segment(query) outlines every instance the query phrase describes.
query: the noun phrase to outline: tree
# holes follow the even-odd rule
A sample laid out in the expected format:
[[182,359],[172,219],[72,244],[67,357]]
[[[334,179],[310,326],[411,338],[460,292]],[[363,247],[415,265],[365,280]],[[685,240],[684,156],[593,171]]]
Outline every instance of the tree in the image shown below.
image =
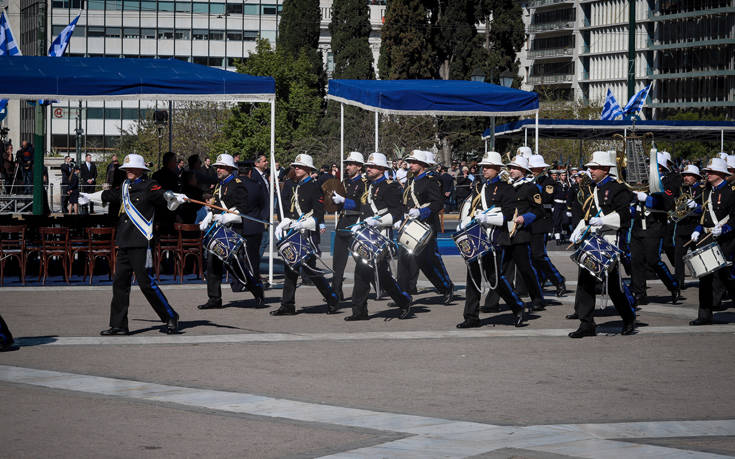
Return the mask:
[[[267,40],[258,41],[257,49],[244,64],[238,63],[238,72],[262,76],[272,76],[276,81],[276,158],[282,162],[291,159],[295,153],[301,152],[310,141],[304,139],[315,139],[321,110],[321,99],[315,87],[317,77],[312,71],[312,66],[304,48],[296,58],[283,49],[273,50]],[[215,144],[218,151],[228,150],[231,154],[238,153],[246,157],[253,156],[257,153],[268,153],[270,149],[270,105],[242,103],[232,109],[232,114],[223,128],[223,137]]]
[[305,54],[311,65],[311,70],[317,77],[312,86],[318,90],[320,96],[325,96],[325,90],[327,82],[327,77],[324,69],[322,52],[318,49],[319,44],[321,13],[318,0],[289,0],[284,2],[278,33],[277,48],[290,54],[292,58],[297,59],[301,53]]
[[[477,17],[483,19],[486,25],[485,34],[485,46],[487,53],[484,69],[486,80],[497,84],[501,73],[508,70],[518,75],[518,62],[516,58],[517,54],[521,49],[526,39],[522,16],[522,9],[519,2],[512,0],[482,0],[477,3]],[[518,87],[521,79],[517,77],[513,87]]]
[[331,44],[334,61],[334,68],[333,77],[340,79],[375,79],[375,74],[373,68],[373,56],[368,41],[371,30],[369,19],[369,8],[366,0],[335,0],[332,7],[333,9],[331,22],[329,28],[332,37]]
[[387,5],[385,20],[381,35],[381,48],[378,66],[381,79],[406,79],[433,78],[435,74],[433,64],[430,34],[430,25],[427,18],[427,11],[423,4],[420,0],[391,0]]
[[435,51],[436,67],[436,74],[443,79],[465,80],[470,78],[475,67],[482,64],[486,55],[481,38],[478,34],[475,24],[479,22],[475,5],[477,0],[454,0],[450,2],[437,1],[430,7],[433,27],[432,28],[432,44]]

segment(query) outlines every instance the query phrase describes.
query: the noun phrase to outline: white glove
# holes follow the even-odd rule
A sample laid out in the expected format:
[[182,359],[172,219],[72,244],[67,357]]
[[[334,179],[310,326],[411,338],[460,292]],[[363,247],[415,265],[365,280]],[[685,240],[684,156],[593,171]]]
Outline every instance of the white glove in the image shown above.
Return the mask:
[[358,232],[362,226],[359,222],[358,224],[353,225],[350,229],[350,230],[353,234]]
[[694,200],[691,199],[687,201],[687,206],[689,209],[693,209],[696,208],[697,204]]
[[584,231],[583,227],[577,227],[572,233],[570,237],[570,240],[574,243],[576,243],[580,241],[584,232]]
[[285,231],[291,226],[292,220],[288,218],[284,218],[277,226],[275,230],[275,237],[280,240],[283,236],[284,231]]
[[692,241],[697,242],[701,234],[697,231],[695,231],[691,234],[690,238]]
[[635,192],[637,199],[641,202],[645,202],[648,197],[648,195],[644,192],[637,191],[639,192]]
[[717,225],[712,228],[711,233],[713,237],[719,237],[722,233],[722,227],[719,225]]
[[300,220],[296,221],[291,224],[291,228],[297,231],[308,228],[307,227],[306,222],[303,220]]
[[393,228],[396,230],[400,229],[401,225],[402,225],[402,221],[399,220],[393,224]]
[[603,222],[602,218],[598,217],[593,217],[589,219],[589,224],[594,227],[599,227],[603,226]]
[[366,218],[365,223],[366,225],[371,227],[375,227],[379,225],[380,223],[380,219],[375,217],[371,217],[367,219]]
[[236,223],[241,223],[242,219],[239,215],[231,213],[222,213],[214,216],[214,221],[219,223],[225,225]]
[[206,231],[206,230],[209,226],[213,218],[213,216],[212,212],[208,211],[204,219],[199,223],[199,227],[201,231]]
[[176,210],[180,205],[185,203],[188,201],[188,197],[184,194],[180,193],[172,193],[174,197],[174,199],[173,199],[167,203],[167,208],[172,211]]
[[460,231],[467,227],[469,223],[472,220],[461,220],[458,224],[456,230],[459,231]]
[[103,204],[101,196],[102,196],[103,191],[97,191],[99,192],[91,193],[85,193],[79,192],[79,196],[84,198],[90,202],[101,205]]
[[408,216],[412,218],[418,218],[420,214],[420,213],[419,209],[413,208],[411,208],[408,212]]
[[484,213],[480,213],[475,216],[475,220],[479,223],[485,225],[483,224],[487,224],[487,221],[488,215]]
[[345,201],[345,197],[342,196],[336,193],[336,191],[333,191],[331,199],[336,204],[343,204]]
[[572,217],[572,212],[568,212],[570,211],[566,212],[566,216],[568,217]]

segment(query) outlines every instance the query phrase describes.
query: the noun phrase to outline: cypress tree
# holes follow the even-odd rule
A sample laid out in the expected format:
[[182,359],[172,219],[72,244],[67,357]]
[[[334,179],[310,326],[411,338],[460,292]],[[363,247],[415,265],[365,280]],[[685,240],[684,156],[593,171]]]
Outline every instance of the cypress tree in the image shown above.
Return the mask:
[[312,71],[318,76],[314,88],[318,90],[320,96],[324,98],[327,78],[324,68],[322,54],[318,47],[319,43],[321,14],[318,0],[284,0],[277,42],[278,49],[289,53],[295,60],[303,51],[311,63]]
[[436,73],[443,79],[469,79],[475,66],[479,64],[483,56],[482,41],[475,26],[478,21],[476,6],[476,0],[454,0],[450,2],[434,2],[431,8],[432,36],[433,47],[436,51],[435,59],[437,68]]
[[381,36],[381,48],[378,68],[381,79],[407,79],[430,78],[435,77],[432,61],[432,50],[430,38],[430,25],[427,18],[427,10],[421,0],[390,0],[387,6],[384,25]]
[[331,22],[329,27],[332,38],[331,44],[334,60],[333,78],[356,79],[374,79],[373,56],[368,41],[371,30],[369,19],[369,8],[366,0],[334,0]]
[[[519,3],[513,0],[483,0],[478,3],[478,18],[486,22],[486,38],[485,43],[487,54],[485,62],[485,74],[492,77],[492,83],[499,83],[499,73],[509,70],[517,75],[519,65],[516,56],[521,49],[525,41],[525,32],[522,20],[522,9]],[[513,86],[517,86],[519,79]]]

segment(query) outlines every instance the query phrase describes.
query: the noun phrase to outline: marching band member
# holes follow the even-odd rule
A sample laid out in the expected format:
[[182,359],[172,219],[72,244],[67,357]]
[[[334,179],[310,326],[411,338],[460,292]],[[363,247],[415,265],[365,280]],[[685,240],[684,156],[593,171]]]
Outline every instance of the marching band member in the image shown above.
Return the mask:
[[[390,167],[384,154],[375,152],[369,155],[365,164],[367,178],[369,185],[364,199],[360,206],[361,212],[360,220],[366,225],[378,228],[384,233],[389,232],[394,221],[398,221],[402,218],[401,187],[399,183],[388,179],[384,176],[384,172]],[[352,316],[344,317],[346,321],[368,320],[367,300],[371,285],[377,272],[380,288],[388,293],[400,309],[399,319],[407,319],[410,315],[410,306],[412,298],[406,291],[402,289],[392,275],[388,258],[386,257],[378,261],[376,270],[363,263],[356,263],[354,277],[355,281],[352,296]],[[361,225],[353,226],[353,231],[359,229]]]
[[[150,170],[145,164],[144,158],[137,154],[128,154],[119,169],[126,171],[127,178],[120,188],[106,190],[84,196],[94,201],[109,202],[111,206],[119,206],[119,220],[116,233],[116,243],[119,247],[116,259],[115,273],[113,283],[113,295],[111,303],[110,328],[101,332],[102,336],[129,335],[128,312],[132,276],[134,273],[139,287],[150,304],[166,327],[166,333],[171,334],[178,332],[179,316],[174,310],[157,284],[151,270],[150,242],[153,237],[153,224],[156,208],[167,208],[164,191],[157,182],[148,178],[144,173]],[[169,210],[173,210],[187,200],[185,195],[175,193],[176,200],[169,206]]]
[[[398,281],[403,291],[410,291],[411,280],[417,276],[419,268],[443,296],[442,303],[447,304],[452,303],[454,286],[448,275],[438,250],[436,237],[440,230],[439,214],[444,205],[439,182],[435,175],[428,170],[432,165],[431,153],[420,150],[414,150],[406,159],[414,176],[409,179],[403,194],[403,204],[409,218],[415,218],[425,222],[432,228],[433,232],[426,246],[417,254],[411,254],[403,248],[399,249],[398,266]],[[399,228],[402,222],[395,222],[394,228]]]
[[532,307],[536,310],[542,310],[544,306],[542,290],[539,281],[538,275],[532,264],[531,244],[533,223],[543,216],[542,198],[538,189],[531,179],[525,176],[531,173],[528,162],[524,157],[516,156],[508,165],[512,188],[514,193],[508,204],[503,207],[504,220],[508,226],[509,238],[509,243],[504,252],[503,270],[505,274],[511,262],[515,264],[516,269],[521,275],[532,301]]
[[[572,242],[577,243],[581,242],[588,231],[595,233],[612,243],[616,242],[616,233],[620,230],[625,231],[630,223],[629,194],[625,185],[614,180],[608,171],[616,165],[607,151],[595,151],[590,162],[586,164],[594,184],[592,198],[589,202],[585,219],[580,221],[571,236]],[[578,270],[578,281],[575,299],[575,314],[581,323],[577,330],[569,333],[569,338],[579,338],[596,335],[596,327],[593,316],[597,291],[601,283],[585,269],[581,267]],[[623,320],[622,336],[633,334],[635,329],[635,314],[632,303],[621,287],[619,266],[617,263],[607,274],[607,283],[608,293],[616,309]]]
[[[664,188],[672,193],[671,196],[673,203],[680,196],[682,187],[682,177],[675,165],[669,152],[664,151],[660,153],[666,161],[667,170],[664,170],[661,178]],[[675,223],[669,218],[662,237],[662,250],[668,258],[672,266],[676,266],[675,249]],[[678,286],[681,290],[681,285]]]
[[479,288],[483,277],[480,270],[484,271],[489,279],[495,278],[497,282],[495,289],[511,308],[513,312],[515,326],[520,327],[523,322],[523,302],[503,273],[506,249],[510,242],[506,221],[501,209],[513,207],[515,194],[512,186],[499,178],[500,169],[503,165],[501,155],[496,152],[487,152],[478,165],[482,168],[482,180],[476,180],[473,185],[471,198],[462,209],[460,229],[467,227],[473,219],[492,232],[491,237],[494,247],[494,252],[487,253],[479,260],[467,265],[466,301],[464,311],[464,321],[458,324],[456,328],[471,328],[480,326],[479,305],[481,294]]
[[334,242],[333,269],[332,287],[341,301],[345,298],[342,290],[343,276],[348,257],[349,248],[351,240],[351,233],[349,228],[357,222],[361,213],[361,206],[365,198],[368,186],[367,181],[360,172],[364,162],[363,154],[359,152],[350,152],[348,156],[344,161],[346,176],[342,182],[345,188],[346,196],[342,196],[335,192],[331,195],[324,198],[331,199],[334,203],[342,206],[338,219]]
[[[228,154],[219,154],[213,166],[217,175],[218,181],[213,194],[215,205],[236,212],[245,214],[249,213],[248,198],[248,193],[245,183],[233,174],[237,167],[232,156]],[[222,308],[221,284],[224,264],[214,253],[207,253],[207,290],[208,300],[205,304],[199,305],[197,309],[209,309]],[[240,280],[233,276],[231,287],[234,292],[241,292],[245,287],[254,295],[256,308],[264,305],[264,296],[263,287],[259,277],[254,276],[252,271],[246,268],[252,264],[245,250],[240,250],[236,255],[242,267],[247,284],[243,285]],[[210,211],[200,224],[200,229],[205,231],[212,222],[231,227],[236,233],[243,235],[242,216],[233,213],[223,212],[214,215]]]
[[556,297],[564,296],[566,290],[564,278],[550,260],[546,247],[549,232],[553,231],[552,217],[554,205],[554,198],[558,184],[549,176],[545,172],[550,165],[546,164],[542,155],[532,155],[529,161],[529,167],[533,175],[533,180],[541,196],[543,211],[540,218],[536,219],[531,226],[531,244],[532,262],[542,285],[548,278],[556,286]]
[[[733,231],[733,222],[735,222],[735,186],[728,184],[726,179],[730,174],[725,160],[714,157],[703,171],[706,175],[707,187],[703,194],[703,210],[701,224],[697,226],[691,236],[691,240],[695,242],[704,242],[703,233],[707,233],[715,239],[727,261],[732,262],[735,254],[735,231]],[[733,281],[729,268],[723,267],[712,273],[705,275],[699,279],[699,307],[697,319],[693,320],[688,324],[693,326],[713,324],[713,310],[719,306],[726,288],[733,292]]]
[[[288,230],[301,231],[313,241],[318,232],[318,223],[323,221],[323,201],[321,190],[315,179],[310,175],[312,171],[316,171],[312,157],[306,154],[299,154],[291,164],[294,171],[294,179],[285,181],[283,188],[282,202],[284,218],[276,228],[276,236],[279,240],[286,236]],[[309,278],[325,298],[328,306],[327,314],[337,313],[338,307],[338,299],[337,295],[323,275],[316,271],[316,260],[312,257],[304,263],[302,275]],[[295,293],[299,272],[292,270],[288,265],[284,263],[285,277],[280,308],[269,313],[275,316],[296,314],[295,305]]]
[[697,167],[693,165],[688,165],[681,173],[683,184],[682,189],[682,193],[687,193],[690,197],[686,203],[689,213],[689,215],[680,220],[676,225],[675,258],[675,269],[676,277],[680,287],[684,287],[684,277],[685,270],[683,258],[689,248],[686,245],[699,222],[703,210],[702,205],[702,196],[703,188],[700,184],[701,176]]
[[[674,206],[674,192],[678,193],[678,189],[674,190],[672,181],[668,181],[664,184],[664,192],[650,195],[641,191],[635,192],[637,202],[634,207],[633,224],[630,247],[631,251],[631,289],[638,305],[648,304],[646,281],[647,267],[654,271],[671,293],[673,303],[676,304],[680,296],[679,284],[661,258],[662,245],[667,225],[667,214]],[[669,171],[665,155],[657,154],[659,173]]]

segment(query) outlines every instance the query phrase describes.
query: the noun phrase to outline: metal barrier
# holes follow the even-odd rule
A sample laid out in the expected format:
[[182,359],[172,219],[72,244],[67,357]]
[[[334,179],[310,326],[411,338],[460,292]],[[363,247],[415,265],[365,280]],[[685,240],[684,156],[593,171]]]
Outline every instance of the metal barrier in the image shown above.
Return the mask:
[[[29,185],[13,183],[7,183],[4,179],[0,179],[0,214],[33,214],[33,185]],[[54,184],[44,185],[44,190],[48,197],[48,204],[51,211],[54,212]]]

